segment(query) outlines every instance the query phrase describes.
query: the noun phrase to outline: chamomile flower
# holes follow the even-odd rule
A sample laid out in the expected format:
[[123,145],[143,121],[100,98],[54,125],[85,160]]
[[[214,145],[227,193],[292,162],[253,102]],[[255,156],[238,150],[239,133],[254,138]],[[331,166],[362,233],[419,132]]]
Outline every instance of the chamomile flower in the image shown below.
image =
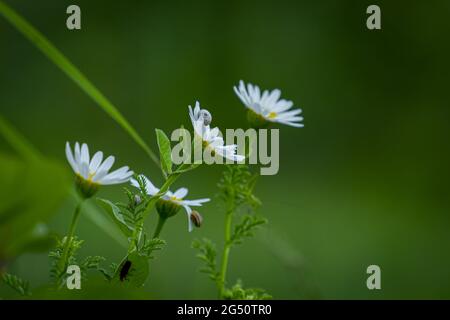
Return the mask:
[[304,118],[298,115],[303,111],[299,109],[288,110],[293,106],[293,102],[288,100],[280,99],[281,91],[277,89],[270,92],[266,90],[261,93],[260,89],[257,85],[253,85],[249,83],[245,86],[244,82],[241,80],[238,87],[234,87],[235,92],[239,98],[249,110],[248,116],[251,123],[257,126],[262,126],[271,122],[276,122],[295,127],[301,127],[305,126],[301,122]]
[[[184,199],[188,193],[188,188],[180,188],[174,192],[168,191],[157,201],[156,206],[159,215],[164,219],[174,216],[183,206],[188,216],[188,229],[190,233],[194,226],[200,225],[201,221],[198,223],[199,220],[197,212],[192,210],[190,206],[202,206],[203,203],[211,201],[209,198],[205,198],[193,200],[188,200]],[[139,175],[140,179],[142,179],[145,185],[147,195],[153,196],[159,193],[159,189],[153,185],[151,181],[145,175]],[[135,179],[131,179],[131,183],[134,187],[140,188],[139,182]]]
[[237,145],[225,145],[223,139],[220,135],[219,129],[215,126],[212,130],[209,125],[213,116],[205,109],[201,109],[199,102],[196,102],[195,108],[193,110],[191,106],[188,106],[189,110],[189,113],[194,130],[195,135],[200,138],[201,138],[202,142],[203,148],[211,150],[211,155],[214,156],[217,154],[224,158],[239,162],[243,161],[245,158],[244,156],[236,154],[237,149]]
[[84,143],[80,146],[78,142],[75,143],[74,154],[72,151],[69,142],[66,142],[66,156],[68,161],[76,175],[76,184],[79,190],[84,197],[87,198],[91,197],[98,189],[102,185],[109,185],[125,183],[130,179],[134,171],[130,171],[128,166],[124,166],[114,171],[109,173],[109,171],[113,165],[115,160],[114,156],[108,156],[102,163],[103,157],[103,152],[99,151],[94,154],[92,158],[90,158],[88,145]]

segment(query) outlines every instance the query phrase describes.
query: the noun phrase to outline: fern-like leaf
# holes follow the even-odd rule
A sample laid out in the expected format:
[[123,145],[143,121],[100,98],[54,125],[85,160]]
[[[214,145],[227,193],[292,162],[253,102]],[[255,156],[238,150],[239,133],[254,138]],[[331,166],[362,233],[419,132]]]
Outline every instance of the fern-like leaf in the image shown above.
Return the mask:
[[23,296],[31,296],[31,292],[29,286],[29,282],[22,279],[14,275],[9,274],[5,272],[2,277],[3,282],[10,287]]
[[244,215],[240,223],[235,226],[231,237],[230,238],[230,244],[241,244],[245,238],[248,238],[254,236],[254,231],[260,226],[267,223],[267,219],[258,216],[252,215]]
[[216,259],[217,253],[216,248],[213,242],[205,238],[201,240],[196,239],[192,242],[192,248],[199,250],[197,257],[204,263],[204,267],[199,271],[208,274],[210,279],[217,283],[220,281],[220,274],[217,270],[216,263]]

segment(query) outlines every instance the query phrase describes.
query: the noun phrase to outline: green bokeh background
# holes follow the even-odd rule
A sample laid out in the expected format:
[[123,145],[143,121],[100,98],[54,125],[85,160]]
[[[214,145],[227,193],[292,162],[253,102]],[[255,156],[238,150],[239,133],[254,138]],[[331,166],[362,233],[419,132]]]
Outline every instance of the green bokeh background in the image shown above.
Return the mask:
[[[253,239],[232,250],[229,272],[230,282],[241,278],[247,286],[266,288],[277,299],[312,299],[450,298],[449,136],[449,63],[450,3],[444,0],[428,2],[392,1],[116,1],[5,0],[50,39],[120,110],[150,145],[156,150],[154,127],[169,131],[181,125],[190,126],[186,107],[198,100],[213,113],[213,123],[221,128],[245,127],[245,110],[231,89],[241,79],[258,84],[263,88],[281,88],[284,96],[303,109],[306,126],[302,129],[280,126],[280,170],[277,175],[260,177],[256,192],[263,202],[260,211],[271,223]],[[66,141],[88,142],[92,151],[98,149],[117,156],[117,165],[129,164],[136,172],[144,172],[159,185],[163,181],[157,168],[119,126],[26,39],[0,16],[0,113],[43,154],[62,166],[60,178],[71,179],[70,166],[65,162],[64,145]],[[117,294],[122,297],[143,297],[169,299],[216,298],[215,288],[205,275],[197,272],[200,264],[190,246],[193,238],[208,237],[221,244],[224,216],[216,200],[201,209],[206,222],[203,227],[188,234],[184,213],[171,220],[162,234],[169,244],[151,263],[151,277],[144,289]],[[120,260],[126,249],[93,223],[86,209],[79,224],[78,236],[86,241],[80,255],[103,255],[111,262]],[[47,284],[49,263],[46,253],[21,255],[9,264],[8,271],[29,280],[33,288]],[[222,166],[201,168],[184,176],[174,187],[188,186],[191,198],[214,197]],[[66,232],[74,207],[74,200],[66,196],[53,205],[50,229],[60,235]],[[28,180],[13,149],[0,137],[1,153],[17,171],[15,189]],[[66,7],[78,3],[82,12],[82,31],[68,31],[65,25]],[[382,11],[382,31],[369,31],[365,25],[367,5],[379,4]],[[372,264],[380,265],[382,272],[382,290],[372,292],[366,288],[366,267]],[[98,196],[124,200],[121,187],[104,187]],[[100,287],[91,291],[90,298],[111,297],[113,291]],[[39,192],[38,203],[49,201],[45,189],[34,183]],[[0,285],[0,296],[7,298],[17,297],[11,290]],[[0,202],[6,201],[15,190],[0,194]],[[154,214],[146,226],[151,231],[156,222]],[[67,297],[87,297],[83,291]]]

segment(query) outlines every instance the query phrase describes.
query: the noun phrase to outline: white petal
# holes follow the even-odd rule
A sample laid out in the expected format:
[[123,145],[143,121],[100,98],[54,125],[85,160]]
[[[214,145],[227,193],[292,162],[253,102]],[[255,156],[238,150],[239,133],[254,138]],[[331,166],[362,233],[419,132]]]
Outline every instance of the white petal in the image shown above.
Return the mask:
[[[158,193],[159,191],[159,189],[155,187],[152,183],[146,176],[141,174],[141,175],[138,176],[144,180],[146,184],[146,188],[147,194],[152,195],[154,195]],[[138,183],[135,179],[131,179],[131,184],[136,187],[139,188],[139,184]]]
[[196,101],[195,107],[194,110],[194,115],[197,121],[200,111],[201,110],[199,101]]
[[267,99],[265,107],[272,109],[274,104],[276,103],[279,98],[281,94],[281,91],[278,89],[276,89],[272,91]]
[[251,96],[250,98],[249,94],[246,89],[245,86],[244,82],[241,79],[240,84],[240,91],[243,96],[247,102],[247,105],[251,105],[252,103]]
[[211,139],[218,136],[219,135],[219,131],[218,127],[214,127],[216,128],[211,129],[209,133],[210,137],[211,137]]
[[129,168],[128,166],[124,166],[110,173],[98,181],[101,183],[102,183],[102,181],[110,179],[122,179],[122,175],[123,176],[128,173]]
[[113,165],[115,160],[114,156],[109,156],[99,167],[93,179],[94,182],[96,182],[102,179],[107,174],[109,170]]
[[79,171],[81,168],[80,166],[81,162],[81,157],[80,146],[78,142],[76,142],[75,145],[75,161],[77,164]]
[[103,153],[101,151],[97,151],[99,152],[96,152],[92,158],[92,159],[89,166],[89,170],[91,173],[95,173],[97,170],[99,166],[102,161],[103,157]]
[[219,146],[223,146],[224,144],[223,138],[221,137],[217,137],[215,138],[211,141],[209,145],[213,148],[215,148]]
[[238,87],[233,87],[234,90],[236,94],[243,104],[248,107],[249,104],[242,93],[236,88]]
[[188,230],[190,233],[193,229],[193,224],[191,218],[192,209],[187,205],[183,205],[183,206],[185,209],[187,214],[188,220]]
[[72,153],[69,142],[66,142],[66,146],[65,150],[66,154],[66,157],[73,170],[75,173],[79,173],[79,170]]
[[210,201],[210,199],[208,198],[202,198],[204,199],[188,200],[183,200],[183,204],[191,206],[202,206],[202,203],[205,203]]
[[293,102],[292,101],[288,101],[281,99],[283,100],[279,100],[274,107],[274,108],[272,111],[279,113],[281,113],[289,109],[293,106]]
[[118,176],[110,178],[107,179],[106,177],[102,179],[99,183],[104,185],[119,184],[124,183],[129,181],[131,177],[134,173],[133,171],[128,171],[128,172],[120,176]]
[[83,178],[87,180],[89,177],[89,168],[88,163],[84,162],[82,162],[81,165],[80,169],[80,173],[79,173]]
[[183,199],[188,193],[188,189],[186,188],[182,188],[178,189],[178,190],[174,192],[174,196],[179,199]]
[[294,109],[296,110],[286,111],[288,112],[279,113],[277,116],[277,118],[281,119],[285,119],[291,117],[292,117],[301,113],[303,111],[300,109]]
[[89,155],[89,151],[88,147],[86,143],[83,143],[82,147],[81,148],[81,162],[89,164],[90,160]]

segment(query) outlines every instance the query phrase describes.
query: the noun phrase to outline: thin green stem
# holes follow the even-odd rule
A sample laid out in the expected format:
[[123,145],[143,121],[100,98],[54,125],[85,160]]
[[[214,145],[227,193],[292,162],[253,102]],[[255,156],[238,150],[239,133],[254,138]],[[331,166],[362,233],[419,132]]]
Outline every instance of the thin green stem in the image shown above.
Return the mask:
[[57,66],[70,78],[89,96],[112,118],[117,122],[148,155],[155,164],[159,167],[160,163],[158,158],[137,132],[113,104],[99,91],[77,67],[70,62],[68,58],[63,55],[49,40],[27,21],[2,1],[0,1],[0,13],[9,22],[31,42],[50,60]]
[[68,261],[69,250],[71,245],[78,222],[80,215],[83,201],[80,201],[77,205],[70,225],[68,235],[66,236],[64,249],[63,250],[62,257],[60,261],[60,270],[63,274],[67,265]]
[[[142,233],[144,223],[146,218],[151,211],[151,210],[159,199],[162,196],[168,191],[170,187],[178,178],[182,173],[174,173],[169,175],[167,179],[157,194],[151,197],[144,212],[141,220],[136,227],[132,235],[130,243],[128,250],[128,254],[136,250],[137,250],[137,244],[139,243]],[[185,168],[186,165],[182,164],[179,168],[180,171]]]
[[158,223],[157,225],[153,235],[153,239],[158,238],[160,234],[167,219],[161,218],[161,216],[160,215],[158,219]]
[[222,259],[220,272],[219,291],[219,298],[223,298],[225,290],[226,276],[228,265],[229,257],[231,246],[231,241],[230,243],[231,235],[231,230],[233,214],[233,210],[228,210],[226,214],[225,221],[225,233],[224,231],[225,239],[224,246],[222,255]]

